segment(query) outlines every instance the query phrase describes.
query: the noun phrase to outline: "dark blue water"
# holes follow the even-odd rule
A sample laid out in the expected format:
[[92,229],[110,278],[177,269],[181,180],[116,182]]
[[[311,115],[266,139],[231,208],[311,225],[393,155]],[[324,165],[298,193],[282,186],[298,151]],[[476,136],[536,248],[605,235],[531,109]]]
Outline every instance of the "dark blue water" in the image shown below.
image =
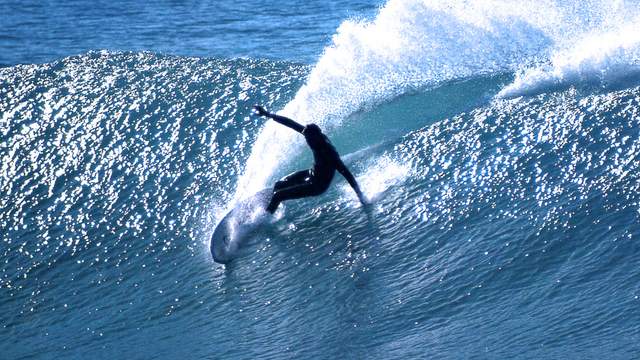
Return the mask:
[[[0,358],[268,359],[311,358],[639,359],[640,355],[640,33],[637,3],[579,2],[487,2],[391,1],[378,10],[376,3],[270,5],[272,11],[251,16],[264,3],[149,3],[138,9],[122,3],[2,3],[0,87]],[[311,155],[295,132],[249,114],[253,103],[324,128],[374,205],[368,218],[342,177],[321,197],[287,202],[278,219],[245,243],[239,257],[226,266],[212,262],[209,239],[217,222],[242,198],[311,163]]]
[[328,45],[337,26],[346,18],[363,18],[373,16],[382,0],[352,0],[338,3],[314,0],[301,3],[289,0],[275,2],[250,0],[226,1],[185,1],[155,0],[146,2],[73,0],[67,1],[29,1],[3,0],[0,4],[0,40],[0,66],[50,62],[66,56],[81,54],[91,50],[108,50],[149,51],[186,56],[233,58],[266,58],[311,63],[318,59],[324,46]]

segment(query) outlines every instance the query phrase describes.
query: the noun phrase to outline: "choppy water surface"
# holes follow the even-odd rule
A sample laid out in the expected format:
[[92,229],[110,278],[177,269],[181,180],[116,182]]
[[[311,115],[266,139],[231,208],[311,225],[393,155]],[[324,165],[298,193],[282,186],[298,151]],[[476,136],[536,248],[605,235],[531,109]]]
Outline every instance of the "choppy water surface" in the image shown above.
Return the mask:
[[[0,286],[2,358],[379,358],[594,358],[630,359],[640,356],[640,195],[640,35],[636,3],[527,3],[475,2],[463,5],[432,1],[390,1],[367,20],[335,18],[340,25],[314,65],[302,65],[294,52],[275,60],[195,57],[140,51],[94,51],[41,64],[0,67]],[[245,245],[243,255],[227,267],[212,262],[208,241],[215,225],[239,198],[309,164],[312,158],[295,133],[249,115],[256,102],[306,123],[315,121],[325,129],[373,202],[373,216],[367,218],[345,181],[339,178],[323,197],[287,202],[282,217]]]

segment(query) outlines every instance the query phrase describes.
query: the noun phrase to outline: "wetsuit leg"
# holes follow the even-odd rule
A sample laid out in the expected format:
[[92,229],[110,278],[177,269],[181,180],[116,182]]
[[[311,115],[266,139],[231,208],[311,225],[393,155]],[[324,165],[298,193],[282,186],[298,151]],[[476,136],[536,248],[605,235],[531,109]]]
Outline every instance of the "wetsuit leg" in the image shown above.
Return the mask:
[[321,187],[314,184],[310,181],[305,182],[305,183],[284,188],[275,191],[273,196],[267,208],[270,213],[274,213],[277,208],[282,201],[307,197],[321,195],[326,189],[326,187]]
[[274,188],[274,192],[281,189],[289,187],[303,184],[311,177],[310,170],[301,170],[286,176],[280,180],[275,183]]

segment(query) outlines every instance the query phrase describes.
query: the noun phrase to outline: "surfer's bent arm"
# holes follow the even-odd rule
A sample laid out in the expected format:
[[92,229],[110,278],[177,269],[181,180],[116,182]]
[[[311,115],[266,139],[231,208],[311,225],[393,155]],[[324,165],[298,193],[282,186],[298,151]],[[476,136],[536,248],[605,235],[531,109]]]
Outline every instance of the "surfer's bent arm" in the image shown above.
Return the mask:
[[271,113],[267,111],[261,106],[256,105],[254,108],[257,114],[270,118],[277,122],[290,128],[300,133],[304,130],[304,126],[289,118]]
[[366,205],[367,201],[358,184],[354,177],[347,167],[344,164],[341,160],[339,160],[336,168],[339,173],[344,177],[356,193],[360,202],[364,205]]

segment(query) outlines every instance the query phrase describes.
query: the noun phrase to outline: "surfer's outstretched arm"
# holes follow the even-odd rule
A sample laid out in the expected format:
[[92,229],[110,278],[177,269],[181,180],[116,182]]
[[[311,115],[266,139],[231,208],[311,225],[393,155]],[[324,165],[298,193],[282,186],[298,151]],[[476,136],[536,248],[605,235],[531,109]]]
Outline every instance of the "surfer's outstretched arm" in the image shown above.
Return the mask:
[[364,205],[368,205],[368,202],[361,190],[357,182],[352,174],[349,170],[340,159],[338,162],[336,169],[344,177],[356,193],[360,202]]
[[256,105],[252,108],[258,113],[256,114],[267,117],[300,133],[304,130],[304,126],[289,118],[271,113],[267,111],[261,106]]

